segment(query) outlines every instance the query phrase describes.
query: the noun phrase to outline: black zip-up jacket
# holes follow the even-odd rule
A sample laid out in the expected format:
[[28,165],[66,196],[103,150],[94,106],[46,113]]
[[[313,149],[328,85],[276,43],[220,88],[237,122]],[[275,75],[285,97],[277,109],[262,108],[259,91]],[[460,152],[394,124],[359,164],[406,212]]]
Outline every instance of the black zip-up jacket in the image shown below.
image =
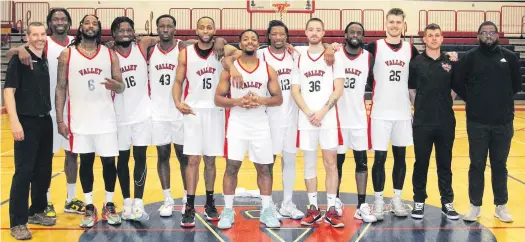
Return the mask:
[[478,46],[468,51],[465,55],[460,58],[457,68],[453,68],[453,77],[452,88],[466,103],[466,112],[467,120],[482,124],[493,125],[504,124],[513,121],[514,117],[514,95],[521,90],[521,76],[519,70],[519,64],[517,56],[512,52],[500,46],[490,49],[491,50]]

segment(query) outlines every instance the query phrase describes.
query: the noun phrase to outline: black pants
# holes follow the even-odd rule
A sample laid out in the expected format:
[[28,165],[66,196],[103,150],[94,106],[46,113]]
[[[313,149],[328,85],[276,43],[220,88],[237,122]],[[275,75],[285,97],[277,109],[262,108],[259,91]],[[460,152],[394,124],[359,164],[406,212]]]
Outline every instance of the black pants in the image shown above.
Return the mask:
[[492,172],[492,186],[495,205],[502,205],[506,204],[508,200],[507,181],[507,170],[506,166],[508,155],[510,150],[511,142],[514,132],[512,121],[506,124],[500,125],[488,125],[467,121],[467,129],[469,144],[470,167],[469,168],[469,195],[470,203],[475,206],[481,206],[484,189],[484,173],[486,166],[487,155],[490,154],[490,164]]
[[[52,160],[53,130],[51,116],[39,117],[20,116],[18,116],[24,132],[24,140],[14,142],[14,154],[15,172],[13,176],[10,194],[10,204],[9,208],[10,222],[10,227],[27,224],[28,216],[43,212],[47,204],[47,199],[46,194],[51,181],[52,167]],[[30,189],[31,187],[31,206],[28,212],[28,202]]]
[[414,150],[416,160],[414,166],[414,170],[412,179],[414,196],[414,201],[424,203],[427,196],[426,190],[427,178],[430,157],[433,145],[435,146],[435,151],[438,179],[438,185],[441,197],[441,204],[453,203],[454,195],[452,185],[452,174],[451,169],[452,149],[455,137],[455,122],[449,124],[437,126],[417,126],[413,127]]

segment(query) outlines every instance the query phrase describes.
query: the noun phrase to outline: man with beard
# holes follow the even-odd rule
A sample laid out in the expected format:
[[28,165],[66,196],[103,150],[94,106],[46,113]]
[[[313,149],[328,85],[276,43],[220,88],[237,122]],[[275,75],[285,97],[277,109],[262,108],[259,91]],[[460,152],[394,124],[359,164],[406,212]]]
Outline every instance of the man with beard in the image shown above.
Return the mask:
[[492,185],[494,196],[495,211],[494,215],[504,222],[512,222],[513,218],[507,210],[508,195],[507,184],[507,172],[506,164],[514,131],[513,125],[514,113],[514,95],[521,90],[521,82],[518,59],[514,53],[500,46],[498,40],[499,36],[497,27],[493,22],[487,21],[479,25],[478,34],[479,46],[469,51],[462,57],[453,73],[453,89],[466,103],[467,130],[469,142],[470,167],[469,172],[469,189],[470,209],[464,217],[464,221],[476,221],[480,215],[480,210],[484,189],[484,173],[486,166],[487,154],[490,150],[490,165],[492,172]]
[[[71,24],[71,18],[69,12],[63,8],[52,8],[47,16],[47,25],[53,35],[47,37],[46,45],[44,51],[48,61],[48,66],[50,77],[50,84],[51,110],[50,114],[52,119],[54,133],[53,138],[53,154],[57,153],[62,147],[65,151],[64,172],[66,176],[67,186],[67,198],[65,202],[64,209],[66,213],[84,214],[84,202],[75,198],[76,192],[76,185],[78,168],[77,159],[77,155],[71,152],[68,142],[58,132],[56,113],[55,108],[55,90],[57,83],[58,55],[68,46],[73,39],[73,36],[68,36],[68,32]],[[23,64],[28,65],[32,68],[31,55],[26,51],[25,45],[17,48],[12,48],[7,54],[9,60],[16,53]],[[45,211],[47,216],[56,217],[53,203],[51,201],[49,189],[47,195],[47,206]],[[67,120],[67,111],[63,113],[65,115],[63,120]]]
[[367,80],[373,76],[372,72],[374,64],[374,58],[370,53],[362,48],[364,34],[365,34],[362,24],[357,22],[351,22],[346,26],[344,35],[346,43],[341,51],[336,52],[337,59],[343,61],[342,66],[345,72],[344,90],[338,108],[345,111],[339,112],[340,124],[342,131],[344,144],[337,149],[337,163],[339,183],[337,191],[337,198],[339,199],[339,190],[342,178],[342,167],[345,160],[345,154],[350,147],[353,151],[355,162],[355,177],[358,193],[358,203],[354,218],[361,219],[365,222],[371,223],[376,221],[376,217],[372,213],[366,201],[365,203],[368,172],[367,161],[367,150],[369,147],[367,132],[367,116],[365,102],[363,102]]
[[280,228],[280,223],[270,205],[271,201],[272,187],[271,165],[273,161],[271,152],[272,144],[269,120],[266,111],[266,107],[278,106],[282,104],[282,96],[277,77],[277,72],[265,62],[258,59],[255,53],[259,46],[259,37],[254,30],[249,29],[242,32],[239,37],[239,44],[244,53],[242,57],[233,63],[238,70],[241,70],[244,82],[243,88],[237,88],[232,85],[228,71],[222,71],[216,91],[214,101],[217,106],[231,109],[227,123],[231,128],[226,127],[227,136],[227,155],[226,170],[224,175],[223,186],[225,205],[218,224],[219,229],[230,229],[234,221],[235,213],[233,209],[233,204],[235,189],[237,185],[237,175],[247,151],[250,159],[254,164],[257,172],[257,183],[261,193],[262,205],[260,222],[271,228]]
[[292,96],[300,110],[298,120],[298,147],[303,150],[304,158],[304,177],[308,195],[309,203],[306,216],[301,220],[301,224],[311,226],[323,218],[317,203],[317,177],[316,170],[318,145],[322,150],[323,161],[326,172],[327,210],[324,221],[337,228],[343,228],[344,224],[341,218],[342,212],[336,211],[336,197],[338,181],[337,175],[336,152],[338,145],[342,144],[337,107],[336,104],[343,93],[344,76],[342,60],[336,58],[333,67],[318,59],[323,57],[325,50],[322,44],[322,39],[324,35],[324,23],[319,18],[312,18],[306,24],[305,32],[310,45],[302,51],[301,55],[294,64],[294,75],[292,79]]
[[[115,95],[114,103],[118,127],[119,155],[117,163],[117,172],[124,200],[124,205],[122,211],[122,219],[126,220],[133,219],[139,221],[144,221],[149,219],[149,215],[144,210],[143,197],[147,173],[146,160],[146,154],[147,146],[151,144],[151,102],[148,91],[148,73],[145,55],[148,43],[144,41],[138,43],[134,43],[134,22],[127,17],[117,17],[113,22],[111,26],[112,33],[115,40],[115,49],[119,62],[123,80],[127,90],[123,93]],[[133,144],[133,155],[135,162],[133,177],[134,177],[134,200],[130,199],[130,185],[129,168],[128,164],[130,156],[130,149]]]
[[[60,54],[58,65],[58,77],[56,91],[56,104],[58,129],[60,134],[69,140],[71,151],[80,154],[80,178],[86,201],[86,212],[79,226],[86,228],[93,227],[98,219],[97,211],[93,203],[93,167],[96,153],[101,157],[106,194],[102,212],[102,218],[107,220],[110,225],[116,225],[121,223],[121,217],[116,213],[113,201],[113,195],[117,176],[114,156],[118,155],[117,122],[113,105],[112,92],[122,93],[125,89],[119,68],[119,60],[115,53],[101,44],[101,23],[95,15],[85,15],[81,22],[76,36],[71,45]],[[66,100],[66,93],[69,94],[68,106],[69,118],[66,122],[62,119]]]

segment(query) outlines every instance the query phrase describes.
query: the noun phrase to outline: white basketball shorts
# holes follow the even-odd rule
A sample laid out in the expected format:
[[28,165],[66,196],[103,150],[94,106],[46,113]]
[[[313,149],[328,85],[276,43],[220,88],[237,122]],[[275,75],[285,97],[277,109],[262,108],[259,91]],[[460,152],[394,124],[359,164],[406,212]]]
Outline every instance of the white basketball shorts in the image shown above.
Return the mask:
[[73,134],[70,135],[70,144],[72,144],[71,151],[76,154],[93,153],[102,157],[114,157],[119,155],[118,144],[117,132],[112,133],[96,134],[89,135]]
[[183,124],[182,120],[180,121],[152,121],[152,145],[159,146],[173,143],[179,145],[183,145],[184,133]]
[[334,128],[336,129],[328,129],[306,130],[300,130],[298,133],[298,138],[299,144],[296,145],[302,150],[311,151],[317,151],[319,144],[322,150],[335,150],[338,146],[343,144],[342,135],[340,132],[340,129]]
[[261,164],[270,164],[274,162],[273,155],[271,151],[272,147],[272,142],[271,138],[254,140],[247,140],[231,138],[227,138],[227,158],[231,160],[243,161],[247,151],[249,155],[249,160],[254,163]]
[[343,139],[343,145],[340,145],[337,149],[337,154],[344,154],[350,149],[357,151],[365,151],[369,149],[369,144],[368,133],[366,128],[361,129],[357,129],[343,128],[341,131]]
[[184,147],[183,154],[188,155],[224,156],[225,125],[225,110],[222,108],[210,108],[208,109],[194,109],[195,115],[184,115]]
[[152,141],[152,125],[151,120],[147,120],[142,122],[133,124],[123,125],[118,125],[118,146],[120,151],[130,150],[131,146],[147,146],[151,145]]
[[372,150],[387,151],[389,142],[391,142],[393,146],[397,146],[404,147],[413,145],[412,124],[412,120],[389,120],[373,119],[372,117],[370,127]]
[[297,153],[298,150],[297,145],[297,125],[291,125],[287,127],[271,127],[271,132],[273,149],[273,154],[276,155],[281,154],[283,151],[289,153]]
[[51,115],[53,126],[53,132],[54,130],[53,139],[53,153],[57,153],[62,148],[68,151],[70,150],[70,148],[69,141],[59,134],[58,129],[58,125],[56,121],[56,116]]

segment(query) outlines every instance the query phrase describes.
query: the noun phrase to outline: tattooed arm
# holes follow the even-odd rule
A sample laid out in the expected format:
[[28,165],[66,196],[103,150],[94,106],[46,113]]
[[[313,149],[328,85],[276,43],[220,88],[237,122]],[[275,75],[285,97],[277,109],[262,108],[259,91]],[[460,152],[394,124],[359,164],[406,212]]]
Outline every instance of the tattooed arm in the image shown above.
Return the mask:
[[59,132],[64,138],[69,139],[69,130],[65,123],[63,119],[64,115],[64,106],[66,101],[66,97],[68,85],[68,79],[67,75],[69,66],[70,47],[63,50],[58,58],[57,81],[57,85],[55,91],[55,107],[57,120],[58,130]]

